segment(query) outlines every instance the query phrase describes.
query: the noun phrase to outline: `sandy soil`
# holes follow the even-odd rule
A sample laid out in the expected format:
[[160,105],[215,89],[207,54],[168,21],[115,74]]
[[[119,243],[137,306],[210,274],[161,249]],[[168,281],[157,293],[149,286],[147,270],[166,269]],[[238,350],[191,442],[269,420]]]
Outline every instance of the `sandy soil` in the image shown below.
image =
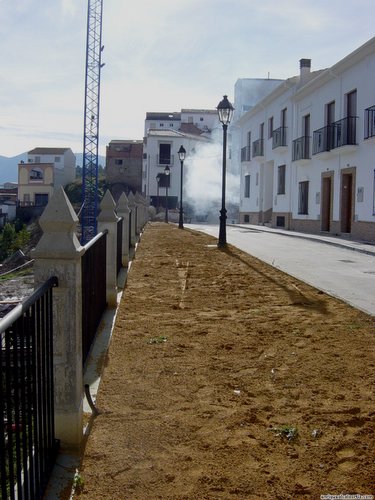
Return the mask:
[[101,414],[93,419],[80,473],[85,486],[78,496],[93,499],[273,499],[318,498],[323,494],[375,494],[374,477],[375,466],[374,347],[374,319],[230,246],[227,251],[219,251],[212,237],[162,223],[152,223],[147,226],[137,251],[119,309],[97,402]]

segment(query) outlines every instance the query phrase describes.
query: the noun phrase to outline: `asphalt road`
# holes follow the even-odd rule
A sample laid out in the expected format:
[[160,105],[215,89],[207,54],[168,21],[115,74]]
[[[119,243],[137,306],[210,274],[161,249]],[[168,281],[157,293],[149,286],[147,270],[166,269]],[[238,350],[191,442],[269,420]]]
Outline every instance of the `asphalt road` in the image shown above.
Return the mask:
[[[314,239],[309,239],[297,232],[295,238],[292,232],[282,232],[258,229],[258,226],[233,226],[227,225],[227,242],[247,253],[252,255],[293,276],[369,314],[375,315],[375,246],[368,247],[369,253],[361,253],[366,250],[366,246],[356,242],[342,242],[347,247],[341,247],[339,239],[319,237],[314,235]],[[219,225],[186,224],[187,228],[197,230],[218,237]]]

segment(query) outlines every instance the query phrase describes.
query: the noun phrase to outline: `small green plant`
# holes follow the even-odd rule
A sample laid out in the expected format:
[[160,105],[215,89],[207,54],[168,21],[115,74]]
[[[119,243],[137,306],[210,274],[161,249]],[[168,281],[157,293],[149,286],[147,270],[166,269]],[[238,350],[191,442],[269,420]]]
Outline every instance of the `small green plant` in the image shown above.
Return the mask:
[[150,344],[159,344],[163,343],[167,341],[167,337],[163,336],[158,336],[160,337],[157,337],[149,339],[147,343]]
[[286,424],[281,426],[275,427],[271,429],[276,435],[286,439],[289,441],[296,439],[298,435],[298,431],[296,427],[291,425]]
[[74,475],[73,484],[73,488],[75,493],[76,491],[78,493],[82,491],[84,487],[84,481],[77,468]]

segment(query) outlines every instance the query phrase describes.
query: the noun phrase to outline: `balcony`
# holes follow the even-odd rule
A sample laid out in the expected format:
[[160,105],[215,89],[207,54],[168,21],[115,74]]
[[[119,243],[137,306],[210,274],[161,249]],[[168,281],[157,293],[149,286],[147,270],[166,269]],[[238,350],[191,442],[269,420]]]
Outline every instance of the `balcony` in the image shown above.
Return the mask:
[[253,153],[252,155],[254,159],[255,158],[259,159],[264,158],[264,141],[263,139],[259,139],[255,141],[254,140],[252,145]]
[[163,167],[167,165],[172,166],[174,163],[174,155],[170,155],[168,156],[164,155],[164,156],[157,155],[157,162],[158,166],[163,166]]
[[348,150],[353,150],[352,146],[357,146],[356,137],[356,123],[357,117],[346,117],[318,130],[314,131],[313,136],[313,155],[331,151],[338,148],[349,147]]
[[367,139],[375,137],[375,105],[365,109],[365,122],[364,139]]
[[272,149],[274,149],[287,146],[287,140],[286,142],[287,134],[287,128],[285,127],[278,127],[280,128],[274,130],[272,133]]
[[292,160],[293,161],[309,160],[311,159],[310,152],[310,139],[312,139],[308,136],[303,136],[294,140],[293,139]]

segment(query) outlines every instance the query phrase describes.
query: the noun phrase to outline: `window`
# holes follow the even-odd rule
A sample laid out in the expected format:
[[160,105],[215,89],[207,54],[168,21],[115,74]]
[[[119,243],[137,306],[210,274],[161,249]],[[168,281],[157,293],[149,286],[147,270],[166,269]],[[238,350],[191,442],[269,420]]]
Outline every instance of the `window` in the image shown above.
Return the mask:
[[115,165],[123,165],[123,160],[121,159],[115,159]]
[[261,123],[260,126],[259,133],[259,137],[262,141],[264,138],[264,123]]
[[301,214],[308,214],[308,195],[309,183],[308,181],[304,181],[299,183],[299,192],[298,209],[298,213]]
[[204,121],[204,118],[202,117],[200,117],[200,121]]
[[246,160],[249,161],[251,160],[251,132],[248,132],[247,135],[247,143],[246,156]]
[[273,117],[270,117],[268,121],[268,138],[272,138],[273,132]]
[[61,161],[61,157],[60,156],[56,156],[54,159],[55,164],[56,163],[59,163]]
[[159,147],[159,164],[163,165],[167,165],[170,164],[171,160],[171,145],[169,144],[160,144]]
[[250,196],[250,175],[245,175],[244,178],[244,196],[245,198],[249,198]]
[[189,116],[188,119],[188,123],[193,123],[193,116]]
[[160,123],[159,125],[160,127],[164,127],[164,123]]
[[375,215],[375,169],[374,171],[374,175],[373,190],[373,215]]
[[353,91],[347,94],[346,95],[346,116],[349,117],[356,117],[357,113],[357,92],[358,91],[354,90]]
[[30,181],[39,181],[43,180],[43,171],[39,168],[35,168],[30,170]]
[[169,126],[172,127],[175,125],[172,123],[170,123]]
[[34,158],[35,163],[40,163],[41,161],[41,160],[40,156],[35,156],[35,160]]
[[278,167],[278,179],[277,190],[277,194],[285,194],[285,179],[286,167],[285,165],[281,165],[279,166]]
[[46,206],[48,203],[48,194],[46,193],[42,193],[40,194],[36,193],[35,196],[35,205],[38,206]]
[[285,109],[281,110],[281,120],[280,118],[281,123],[281,127],[286,127],[287,121],[287,108],[283,108]]
[[246,160],[246,154],[247,150],[246,152],[247,148],[246,147],[242,147],[244,148],[241,148],[241,162],[247,161]]

